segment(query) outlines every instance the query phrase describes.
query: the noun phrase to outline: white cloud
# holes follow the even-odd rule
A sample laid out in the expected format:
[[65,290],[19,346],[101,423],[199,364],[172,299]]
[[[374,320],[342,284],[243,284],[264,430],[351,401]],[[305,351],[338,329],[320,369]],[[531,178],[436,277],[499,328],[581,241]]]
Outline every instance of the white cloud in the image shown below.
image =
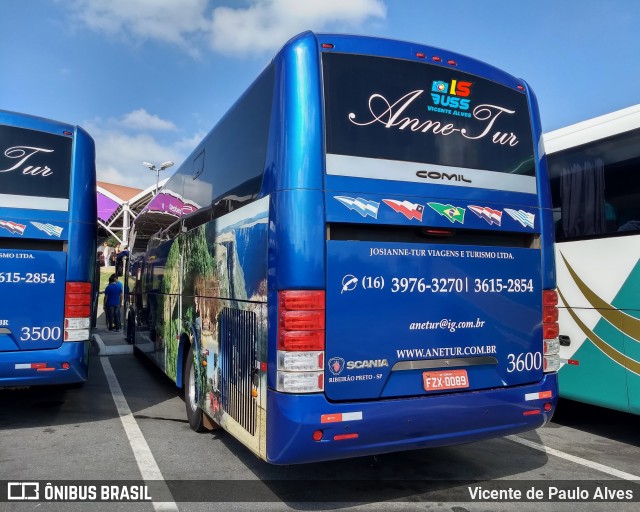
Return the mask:
[[70,6],[76,19],[93,30],[138,41],[155,40],[177,45],[194,57],[201,55],[200,47],[208,38],[210,49],[223,54],[243,55],[276,50],[291,37],[306,30],[349,30],[373,19],[384,19],[386,15],[384,0],[249,0],[243,3],[245,7],[216,7],[208,14],[210,4],[217,3],[208,0],[71,0]]
[[161,41],[177,45],[194,56],[200,52],[193,46],[192,38],[200,32],[208,30],[204,15],[208,0],[71,0],[70,6],[75,17],[91,29],[109,34],[144,40],[148,39]]
[[144,130],[165,131],[163,130],[175,131],[176,127],[174,123],[170,121],[164,120],[157,116],[148,113],[145,109],[141,108],[128,113],[123,116],[120,122],[124,127],[134,129]]
[[322,30],[331,25],[349,27],[361,24],[371,18],[385,18],[386,8],[382,0],[254,0],[248,8],[217,7],[212,13],[211,26],[211,44],[215,51],[227,54],[243,54],[277,50],[291,37],[306,30]]
[[161,181],[172,174],[201,139],[204,134],[198,133],[191,136],[167,141],[159,139],[147,132],[128,133],[120,128],[112,119],[105,121],[97,119],[83,124],[83,126],[95,140],[97,177],[101,181],[144,189],[155,183],[156,175],[141,165],[143,161],[150,161],[156,164],[170,159],[176,163],[175,167],[160,174]]

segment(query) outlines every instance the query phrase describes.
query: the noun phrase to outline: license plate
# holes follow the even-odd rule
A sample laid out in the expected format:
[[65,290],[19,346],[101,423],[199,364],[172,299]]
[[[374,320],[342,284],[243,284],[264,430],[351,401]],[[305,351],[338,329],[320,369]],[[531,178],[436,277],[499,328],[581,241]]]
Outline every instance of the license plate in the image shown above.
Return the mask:
[[466,370],[448,370],[444,371],[423,372],[423,383],[425,391],[430,391],[456,389],[469,388],[469,380]]

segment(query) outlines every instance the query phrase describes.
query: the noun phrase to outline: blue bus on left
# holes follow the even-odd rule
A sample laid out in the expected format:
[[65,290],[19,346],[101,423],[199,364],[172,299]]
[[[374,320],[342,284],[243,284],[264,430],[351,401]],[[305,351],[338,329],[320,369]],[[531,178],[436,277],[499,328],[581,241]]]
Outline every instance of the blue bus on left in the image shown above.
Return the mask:
[[96,252],[96,198],[95,151],[93,139],[82,128],[46,119],[0,110],[0,387],[45,384],[81,384],[87,380],[90,335],[91,301]]

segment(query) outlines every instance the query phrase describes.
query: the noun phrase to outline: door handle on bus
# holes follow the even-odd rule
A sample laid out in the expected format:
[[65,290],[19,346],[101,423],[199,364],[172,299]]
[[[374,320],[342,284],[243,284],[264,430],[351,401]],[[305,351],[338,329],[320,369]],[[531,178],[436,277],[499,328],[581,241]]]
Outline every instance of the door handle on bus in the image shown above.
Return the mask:
[[565,335],[559,335],[559,344],[562,346],[570,346],[571,341],[569,336]]

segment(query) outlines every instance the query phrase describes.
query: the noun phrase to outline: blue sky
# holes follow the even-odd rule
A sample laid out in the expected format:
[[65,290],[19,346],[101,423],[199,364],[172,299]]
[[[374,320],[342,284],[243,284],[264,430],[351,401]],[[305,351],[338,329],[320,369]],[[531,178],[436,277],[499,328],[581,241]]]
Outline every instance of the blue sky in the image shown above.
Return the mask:
[[155,174],[144,168],[140,162],[182,161],[263,68],[286,40],[304,30],[361,34],[413,41],[462,53],[490,63],[528,81],[538,96],[544,132],[640,103],[640,2],[625,0],[463,0],[452,2],[421,0],[0,0],[0,108],[56,119],[83,126],[96,139],[98,180],[142,188],[155,184]]

